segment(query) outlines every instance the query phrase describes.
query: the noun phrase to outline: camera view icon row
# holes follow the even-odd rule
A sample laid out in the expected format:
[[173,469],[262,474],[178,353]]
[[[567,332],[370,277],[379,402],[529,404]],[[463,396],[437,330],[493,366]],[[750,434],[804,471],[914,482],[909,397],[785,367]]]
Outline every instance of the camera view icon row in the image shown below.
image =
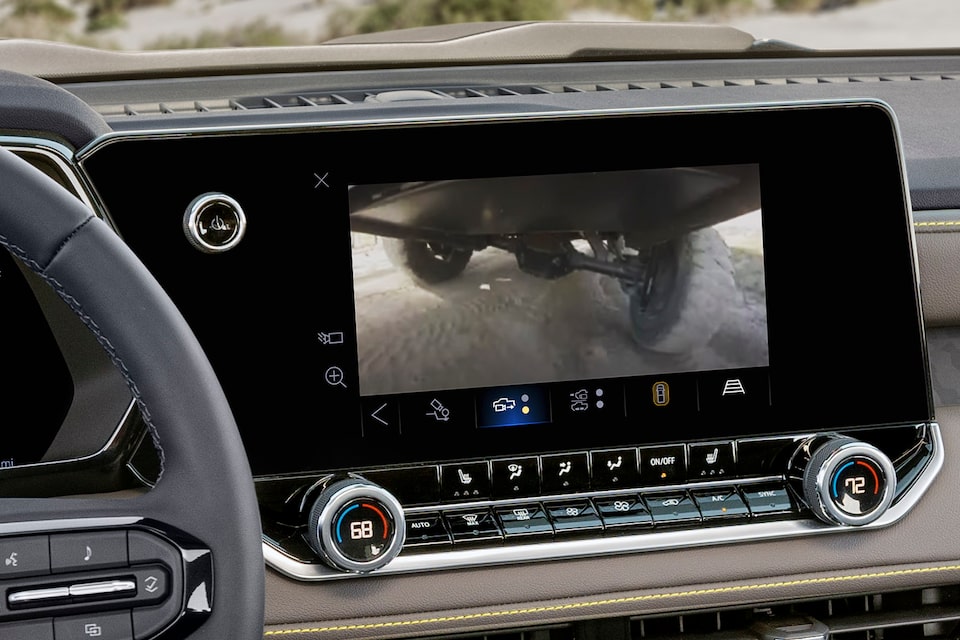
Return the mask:
[[702,412],[706,413],[747,411],[769,406],[769,383],[766,369],[751,369],[612,380],[493,387],[477,391],[459,390],[364,398],[364,435],[411,434],[419,433],[427,435],[467,428],[498,428],[557,423],[596,423],[598,419],[649,418],[677,418]]

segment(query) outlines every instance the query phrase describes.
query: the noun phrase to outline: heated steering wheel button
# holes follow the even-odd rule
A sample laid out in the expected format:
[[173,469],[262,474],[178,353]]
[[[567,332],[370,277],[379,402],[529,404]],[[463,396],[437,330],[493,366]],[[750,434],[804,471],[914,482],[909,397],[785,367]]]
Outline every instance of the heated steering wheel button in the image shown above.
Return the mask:
[[128,565],[127,541],[126,532],[122,531],[99,532],[51,535],[50,542],[51,566],[54,573],[99,568],[120,567]]
[[93,639],[102,640],[133,640],[133,633],[130,612],[125,612],[96,614],[59,618],[54,619],[54,629],[56,640],[89,640]]
[[5,578],[21,577],[50,574],[50,562],[49,541],[47,535],[38,536],[7,538],[0,538],[0,579]]

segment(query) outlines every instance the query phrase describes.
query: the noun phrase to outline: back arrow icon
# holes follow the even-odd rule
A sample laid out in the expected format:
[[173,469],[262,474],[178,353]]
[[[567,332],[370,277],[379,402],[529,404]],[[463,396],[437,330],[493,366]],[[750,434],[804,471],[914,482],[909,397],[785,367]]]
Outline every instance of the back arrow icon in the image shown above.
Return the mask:
[[370,416],[385,426],[389,426],[388,422],[377,415],[381,411],[387,407],[387,403],[385,403],[371,413]]

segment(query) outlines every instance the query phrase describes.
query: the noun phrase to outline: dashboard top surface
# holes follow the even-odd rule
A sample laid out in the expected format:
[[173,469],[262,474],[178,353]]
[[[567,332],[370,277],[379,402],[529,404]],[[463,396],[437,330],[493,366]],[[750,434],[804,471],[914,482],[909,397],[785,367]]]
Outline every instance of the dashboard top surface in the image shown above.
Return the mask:
[[[222,185],[239,177],[271,186],[265,198],[286,206],[299,200],[284,191],[289,175],[261,143],[232,146],[226,156],[183,153],[179,150],[207,148],[200,129],[310,129],[317,124],[363,121],[499,118],[508,112],[549,113],[551,118],[567,118],[563,111],[691,108],[703,104],[782,102],[868,98],[889,103],[899,122],[913,208],[938,211],[918,217],[920,264],[924,297],[941,299],[947,285],[932,288],[931,266],[926,260],[942,242],[952,256],[951,208],[960,208],[960,116],[955,109],[960,58],[953,56],[891,56],[879,59],[718,60],[499,66],[477,68],[272,74],[255,77],[224,77],[68,83],[66,88],[98,108],[116,134],[91,133],[81,157],[90,164],[91,189],[132,244],[150,235],[151,229],[125,230],[124,225],[151,219],[151,210],[173,193],[157,193],[160,180],[186,175],[187,187],[200,194],[200,174]],[[316,585],[295,584],[268,569],[267,620],[271,631],[291,632],[296,637],[324,637],[342,633],[358,637],[396,636],[397,627],[374,628],[376,622],[451,620],[411,626],[429,632],[454,631],[516,623],[530,624],[586,617],[583,609],[553,609],[488,619],[487,613],[600,602],[587,608],[608,615],[730,605],[745,600],[741,591],[722,591],[737,585],[763,584],[757,600],[799,598],[955,581],[956,545],[941,533],[960,521],[960,512],[950,490],[958,470],[948,454],[956,442],[958,416],[940,405],[937,410],[947,453],[944,469],[917,510],[891,529],[702,549],[682,549],[645,554],[443,572],[426,577],[394,576]],[[264,96],[344,93],[349,90],[435,88],[451,92],[482,86],[511,87],[548,85],[560,89],[549,94],[499,95],[417,103],[363,103],[161,115],[142,108],[135,117],[116,115],[115,106],[158,104],[174,96],[186,102],[240,97],[252,106]],[[810,199],[811,237],[832,234],[869,246],[870,223],[817,219],[815,212],[844,203],[857,207],[859,194],[839,203],[821,195]],[[938,397],[953,398],[960,375],[950,367],[957,342],[946,328],[930,339]],[[143,151],[127,169],[118,155],[115,164],[96,170],[97,155],[128,144]],[[885,313],[857,308],[844,316],[845,330],[876,326]],[[948,327],[960,325],[960,308],[947,296],[936,324]],[[264,265],[237,287],[239,296],[250,281],[280,282],[283,275]],[[374,155],[373,166],[387,166],[372,142],[355,151],[333,151],[333,157]],[[130,208],[116,195],[155,193],[157,197]],[[698,79],[722,80],[752,78],[738,86],[694,86]],[[871,394],[865,392],[850,411],[871,411]],[[316,269],[318,256],[296,255],[305,270]],[[562,89],[580,83],[595,87],[582,93]],[[189,198],[177,194],[177,221]],[[936,263],[949,277],[952,273],[949,257]],[[30,133],[39,136],[61,133],[34,126]],[[304,134],[296,144],[308,150],[312,141]],[[445,146],[439,141],[426,147],[439,155]],[[474,624],[453,619],[479,613]],[[659,594],[694,593],[664,601]],[[403,180],[383,169],[386,183]],[[631,82],[652,83],[650,88],[627,88]],[[162,231],[170,242],[182,230]],[[758,77],[778,80],[768,85],[755,82]],[[129,180],[123,188],[108,186],[117,180]],[[127,136],[165,139],[137,142]],[[608,82],[618,91],[597,91]],[[235,338],[253,329],[246,323]],[[180,268],[194,260],[185,253]],[[278,296],[297,290],[279,287]],[[879,358],[888,345],[874,348]],[[528,149],[516,162],[530,158]]]

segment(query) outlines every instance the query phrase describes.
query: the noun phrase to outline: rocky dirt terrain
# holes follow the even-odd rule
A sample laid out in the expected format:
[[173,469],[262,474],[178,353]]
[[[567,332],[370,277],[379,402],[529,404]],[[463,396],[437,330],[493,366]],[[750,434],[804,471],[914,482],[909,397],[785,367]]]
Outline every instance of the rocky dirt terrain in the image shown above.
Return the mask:
[[731,249],[738,291],[729,304],[723,325],[706,347],[683,355],[664,355],[639,349],[634,340],[628,314],[628,300],[614,279],[581,271],[556,280],[545,280],[520,272],[512,255],[493,248],[475,254],[464,273],[457,279],[424,289],[390,263],[376,237],[355,234],[354,277],[357,312],[361,389],[363,395],[455,388],[757,366],[767,365],[767,335],[759,211],[716,226]]

